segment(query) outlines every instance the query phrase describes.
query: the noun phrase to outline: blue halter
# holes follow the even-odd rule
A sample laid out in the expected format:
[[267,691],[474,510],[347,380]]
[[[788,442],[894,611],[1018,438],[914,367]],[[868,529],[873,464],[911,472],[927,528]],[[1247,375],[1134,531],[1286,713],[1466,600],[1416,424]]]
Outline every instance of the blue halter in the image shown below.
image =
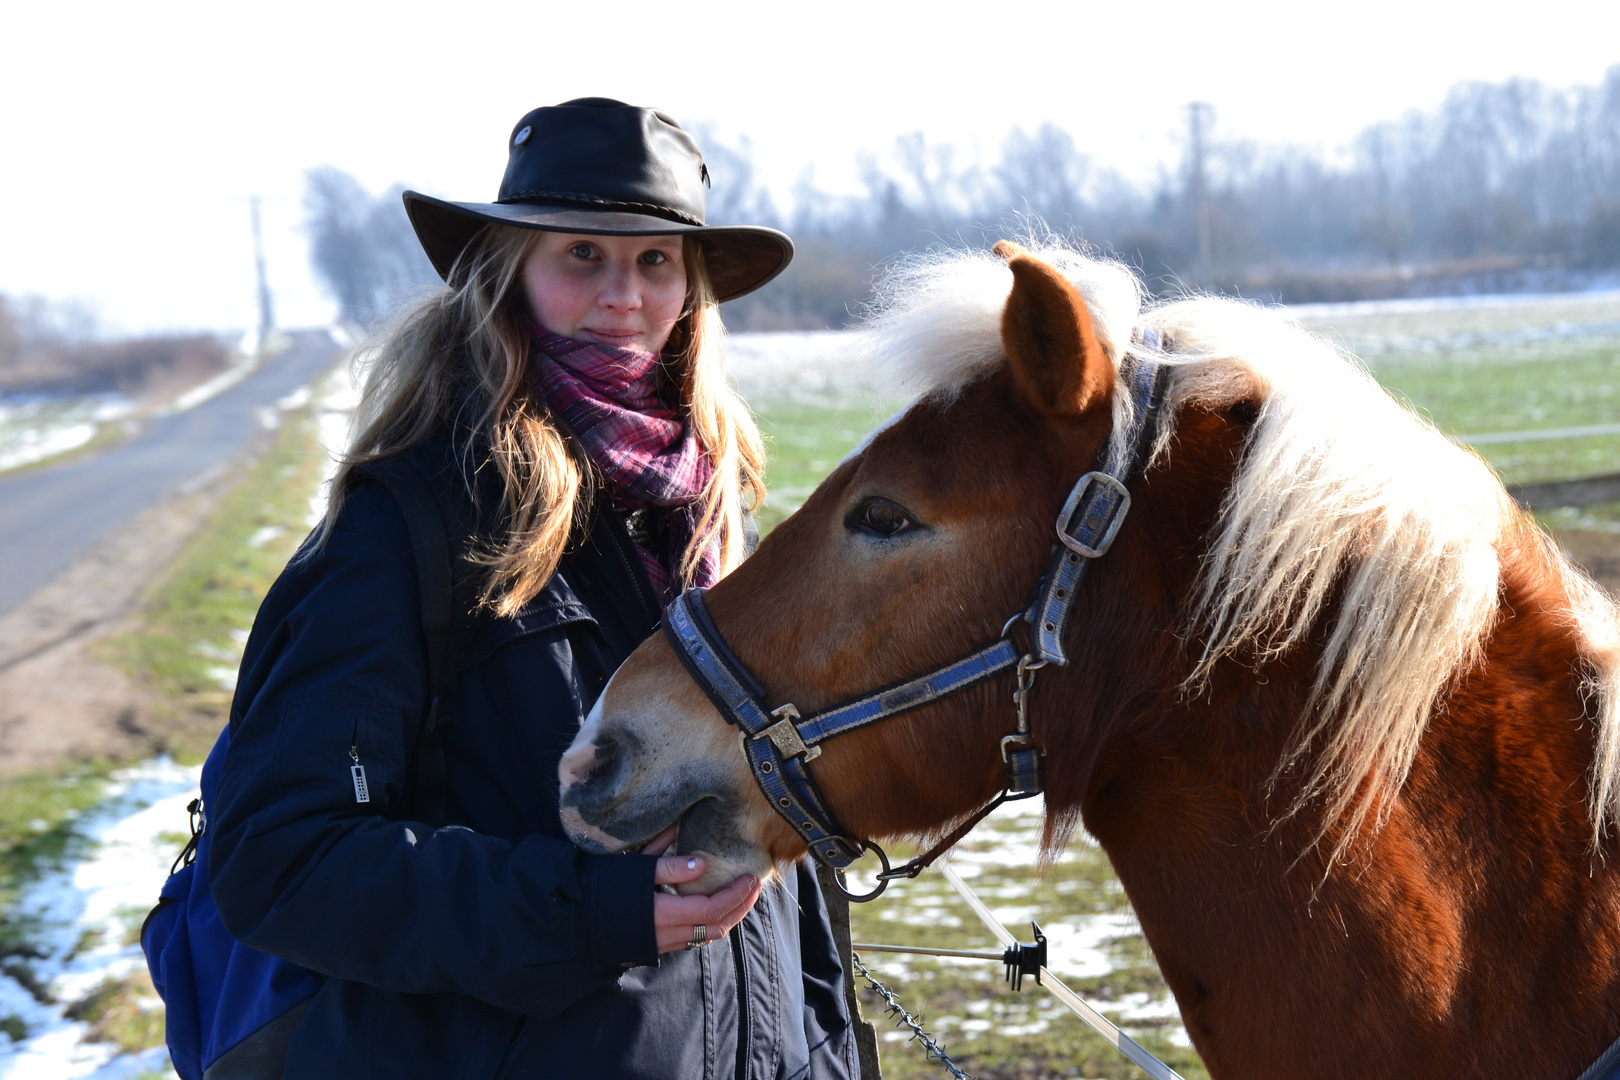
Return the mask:
[[[688,589],[667,608],[662,627],[676,654],[728,723],[740,728],[742,747],[757,783],[772,806],[804,840],[813,856],[834,870],[842,870],[871,850],[883,864],[876,890],[849,898],[859,901],[875,899],[893,879],[914,877],[1001,803],[1041,793],[1040,750],[1029,732],[1027,702],[1035,671],[1046,664],[1068,665],[1063,640],[1077,590],[1089,566],[1111,547],[1131,503],[1126,484],[1147,455],[1164,390],[1166,365],[1148,357],[1126,359],[1121,375],[1134,405],[1127,438],[1110,439],[1099,454],[1098,467],[1078,479],[1056,521],[1057,542],[1049,565],[1028,607],[1008,620],[998,641],[931,673],[803,717],[791,703],[767,711],[763,688],[726,644],[704,607],[701,589]],[[1017,729],[1000,742],[1007,783],[999,795],[923,855],[895,869],[878,845],[849,837],[838,824],[807,766],[821,754],[821,743],[970,687],[1009,668],[1017,668]],[[1027,651],[1008,635],[1021,620],[1030,626]],[[1144,352],[1158,352],[1158,331],[1143,330]]]

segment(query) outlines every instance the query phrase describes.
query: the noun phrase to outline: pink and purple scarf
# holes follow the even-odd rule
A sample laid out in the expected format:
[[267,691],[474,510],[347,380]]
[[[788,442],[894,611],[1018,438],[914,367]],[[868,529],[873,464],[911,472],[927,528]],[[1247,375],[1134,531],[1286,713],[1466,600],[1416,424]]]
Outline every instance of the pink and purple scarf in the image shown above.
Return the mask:
[[[536,329],[530,374],[548,407],[563,418],[600,474],[609,503],[627,509],[649,509],[665,515],[667,543],[662,553],[637,545],[649,577],[665,603],[674,600],[680,558],[692,541],[698,516],[694,504],[712,475],[712,466],[693,432],[661,393],[667,381],[661,354],[580,341]],[[709,542],[696,568],[694,583],[705,588],[719,577],[719,542]]]

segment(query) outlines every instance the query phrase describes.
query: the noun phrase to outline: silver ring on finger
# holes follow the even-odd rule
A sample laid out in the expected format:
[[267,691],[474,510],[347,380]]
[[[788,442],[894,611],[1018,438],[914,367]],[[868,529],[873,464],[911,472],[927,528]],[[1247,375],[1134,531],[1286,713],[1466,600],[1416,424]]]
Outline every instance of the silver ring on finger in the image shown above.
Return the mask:
[[701,948],[708,943],[708,930],[707,925],[694,925],[692,929],[692,936],[685,946],[688,950]]

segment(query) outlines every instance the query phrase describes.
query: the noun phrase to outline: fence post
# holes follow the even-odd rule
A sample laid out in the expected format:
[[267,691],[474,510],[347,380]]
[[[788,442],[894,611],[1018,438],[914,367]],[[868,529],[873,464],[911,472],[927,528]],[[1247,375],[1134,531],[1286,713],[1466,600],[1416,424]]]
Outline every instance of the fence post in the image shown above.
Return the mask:
[[849,902],[832,877],[833,872],[818,862],[816,866],[816,874],[827,906],[831,928],[840,963],[844,971],[846,1002],[852,1023],[860,1070],[860,1080],[882,1080],[874,1025],[863,1019],[855,987],[855,975],[852,960],[852,938],[849,915]]

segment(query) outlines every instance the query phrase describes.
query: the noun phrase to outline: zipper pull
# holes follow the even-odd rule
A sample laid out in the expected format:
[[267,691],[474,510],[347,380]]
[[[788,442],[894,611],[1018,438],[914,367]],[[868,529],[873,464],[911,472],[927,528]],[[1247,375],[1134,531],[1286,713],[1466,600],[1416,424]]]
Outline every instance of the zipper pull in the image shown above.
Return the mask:
[[351,745],[349,755],[353,763],[350,770],[354,787],[356,802],[360,804],[370,803],[369,789],[364,768],[359,762],[357,746]]

